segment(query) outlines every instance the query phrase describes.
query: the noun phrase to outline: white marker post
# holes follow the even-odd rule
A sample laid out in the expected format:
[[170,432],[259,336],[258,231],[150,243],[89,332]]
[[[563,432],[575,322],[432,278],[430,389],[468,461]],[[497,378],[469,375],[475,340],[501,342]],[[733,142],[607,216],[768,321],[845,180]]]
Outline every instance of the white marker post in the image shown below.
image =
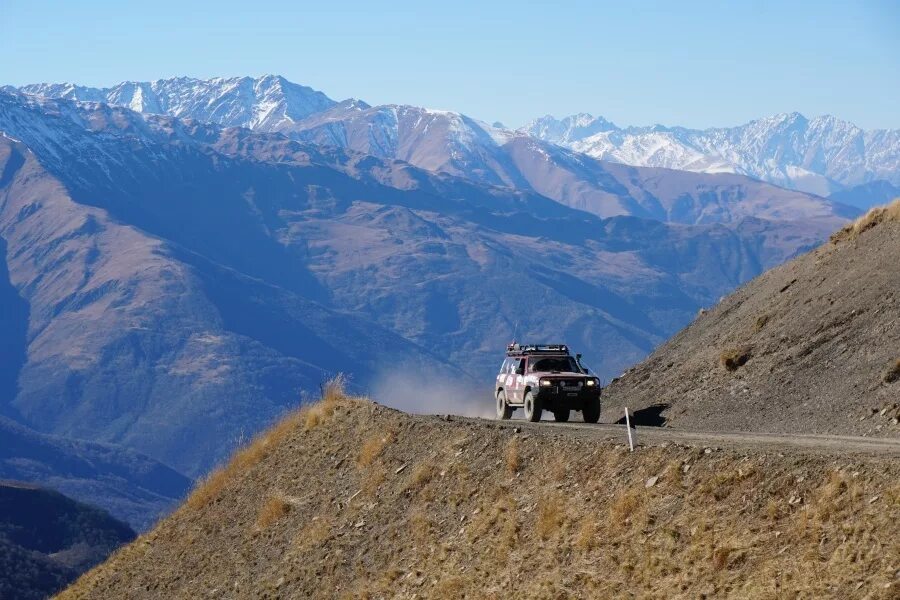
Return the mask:
[[634,450],[634,437],[636,437],[636,432],[633,438],[629,412],[628,407],[625,407],[625,413],[626,427],[630,451],[633,452]]

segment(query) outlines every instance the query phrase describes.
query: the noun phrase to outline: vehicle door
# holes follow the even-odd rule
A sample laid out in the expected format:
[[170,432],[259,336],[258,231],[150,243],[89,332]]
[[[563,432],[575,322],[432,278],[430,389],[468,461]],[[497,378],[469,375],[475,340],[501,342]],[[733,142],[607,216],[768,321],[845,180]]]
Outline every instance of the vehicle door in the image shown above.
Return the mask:
[[512,361],[513,360],[507,356],[504,360],[500,368],[496,380],[497,378],[496,388],[498,389],[502,388],[508,391],[509,385],[507,381],[509,377],[510,366]]
[[512,360],[512,366],[508,380],[512,384],[508,396],[511,402],[517,404],[522,404],[524,400],[524,387],[525,371],[527,359],[524,357]]

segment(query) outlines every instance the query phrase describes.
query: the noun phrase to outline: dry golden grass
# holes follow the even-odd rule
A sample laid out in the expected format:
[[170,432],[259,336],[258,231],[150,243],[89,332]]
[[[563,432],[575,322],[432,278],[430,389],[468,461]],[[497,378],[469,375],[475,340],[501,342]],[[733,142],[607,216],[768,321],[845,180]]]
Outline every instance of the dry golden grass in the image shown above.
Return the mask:
[[851,224],[846,226],[831,236],[832,243],[856,239],[864,232],[882,223],[891,221],[900,222],[900,197],[890,203],[882,207],[878,207],[874,208]]
[[599,524],[594,514],[591,513],[583,517],[579,525],[577,536],[575,540],[575,545],[583,552],[587,552],[592,550],[598,546]]
[[191,509],[198,509],[217,499],[227,483],[241,476],[263,460],[293,432],[298,430],[302,425],[307,430],[324,421],[333,414],[339,400],[345,398],[343,389],[344,379],[339,375],[324,385],[322,399],[317,403],[291,411],[271,428],[260,433],[247,445],[237,450],[226,465],[215,469],[199,482],[184,504]]
[[540,538],[546,540],[558,532],[564,520],[564,516],[565,502],[558,493],[551,493],[539,500],[537,506],[537,513],[536,530]]
[[[517,439],[521,463],[511,481],[504,456],[511,442],[507,431],[488,426],[423,419],[410,428],[409,417],[361,403],[324,426],[305,432],[303,422],[280,450],[237,486],[227,486],[222,497],[196,511],[178,511],[147,536],[117,553],[112,562],[83,577],[68,598],[118,598],[150,586],[157,597],[199,597],[216,588],[238,597],[457,598],[863,598],[882,600],[897,598],[896,559],[900,552],[900,467],[889,458],[723,449],[706,454],[702,447],[648,446],[629,454],[619,444],[537,430]],[[245,536],[270,496],[289,499],[297,514],[276,516],[263,532]],[[362,442],[386,430],[396,433],[390,448],[363,470],[356,463]],[[358,492],[375,473],[381,480],[370,497]]]
[[391,443],[394,439],[394,434],[391,430],[387,432],[375,434],[367,439],[361,446],[357,460],[357,464],[361,467],[369,467],[381,453],[385,447]]
[[339,374],[323,386],[322,395],[319,402],[306,408],[302,411],[304,416],[304,427],[307,431],[312,429],[329,419],[333,414],[337,406],[338,402],[346,397],[344,391],[345,379],[343,375]]
[[328,518],[321,516],[315,516],[308,522],[303,527],[295,539],[295,547],[302,552],[319,546],[329,538],[332,528],[332,523]]
[[427,461],[418,464],[412,471],[405,488],[410,491],[420,490],[428,484],[437,474],[437,469],[433,463]]
[[289,513],[292,507],[284,498],[276,496],[271,496],[262,506],[257,517],[257,526],[261,529],[265,529],[275,522]]
[[900,359],[898,359],[888,368],[883,377],[883,381],[886,383],[893,383],[900,380]]
[[642,500],[640,491],[633,489],[628,489],[617,494],[610,506],[609,511],[609,519],[608,526],[612,529],[619,529],[627,526],[638,509],[641,505]]
[[734,371],[746,364],[751,357],[751,349],[748,347],[738,347],[724,350],[720,355],[720,363],[729,371]]
[[507,444],[504,453],[504,460],[507,472],[511,475],[515,475],[520,466],[520,461],[519,444],[517,438],[512,438]]
[[408,518],[408,525],[410,538],[415,542],[418,547],[424,547],[430,541],[432,533],[432,524],[424,510],[416,508]]

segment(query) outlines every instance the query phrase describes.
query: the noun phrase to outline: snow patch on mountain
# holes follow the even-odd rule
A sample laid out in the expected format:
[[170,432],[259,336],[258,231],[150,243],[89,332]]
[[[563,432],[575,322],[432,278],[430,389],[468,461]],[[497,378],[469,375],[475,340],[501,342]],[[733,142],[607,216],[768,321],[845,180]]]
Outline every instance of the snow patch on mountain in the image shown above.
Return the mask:
[[35,84],[22,87],[20,91],[29,94],[75,100],[99,102],[126,107],[139,112],[161,114],[213,123],[228,127],[236,126],[273,131],[338,104],[321,92],[290,82],[281,76],[266,75],[258,78],[244,77],[201,79],[181,77],[145,82],[124,82],[110,88],[93,88],[68,84]]
[[520,132],[602,159],[631,165],[661,167],[709,173],[733,173],[742,174],[790,188],[825,195],[845,188],[879,180],[900,184],[900,130],[879,130],[865,131],[853,124],[829,115],[809,119],[796,111],[762,118],[737,127],[701,129],[661,126],[621,128],[603,118],[583,113],[559,119],[545,116],[528,123]]

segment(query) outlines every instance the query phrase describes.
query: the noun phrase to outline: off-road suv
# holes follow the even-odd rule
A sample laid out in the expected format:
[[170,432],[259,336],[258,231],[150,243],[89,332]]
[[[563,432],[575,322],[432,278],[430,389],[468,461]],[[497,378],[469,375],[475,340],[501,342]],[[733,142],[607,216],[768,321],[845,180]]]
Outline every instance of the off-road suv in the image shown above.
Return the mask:
[[533,422],[540,421],[544,409],[553,412],[556,421],[563,422],[568,421],[572,410],[581,411],[584,422],[595,423],[599,420],[601,403],[601,388],[599,379],[593,376],[581,363],[581,355],[571,356],[568,347],[562,344],[542,345],[523,345],[514,343],[507,347],[507,355],[496,378],[495,395],[498,419],[509,419],[517,408],[523,408],[526,419]]

